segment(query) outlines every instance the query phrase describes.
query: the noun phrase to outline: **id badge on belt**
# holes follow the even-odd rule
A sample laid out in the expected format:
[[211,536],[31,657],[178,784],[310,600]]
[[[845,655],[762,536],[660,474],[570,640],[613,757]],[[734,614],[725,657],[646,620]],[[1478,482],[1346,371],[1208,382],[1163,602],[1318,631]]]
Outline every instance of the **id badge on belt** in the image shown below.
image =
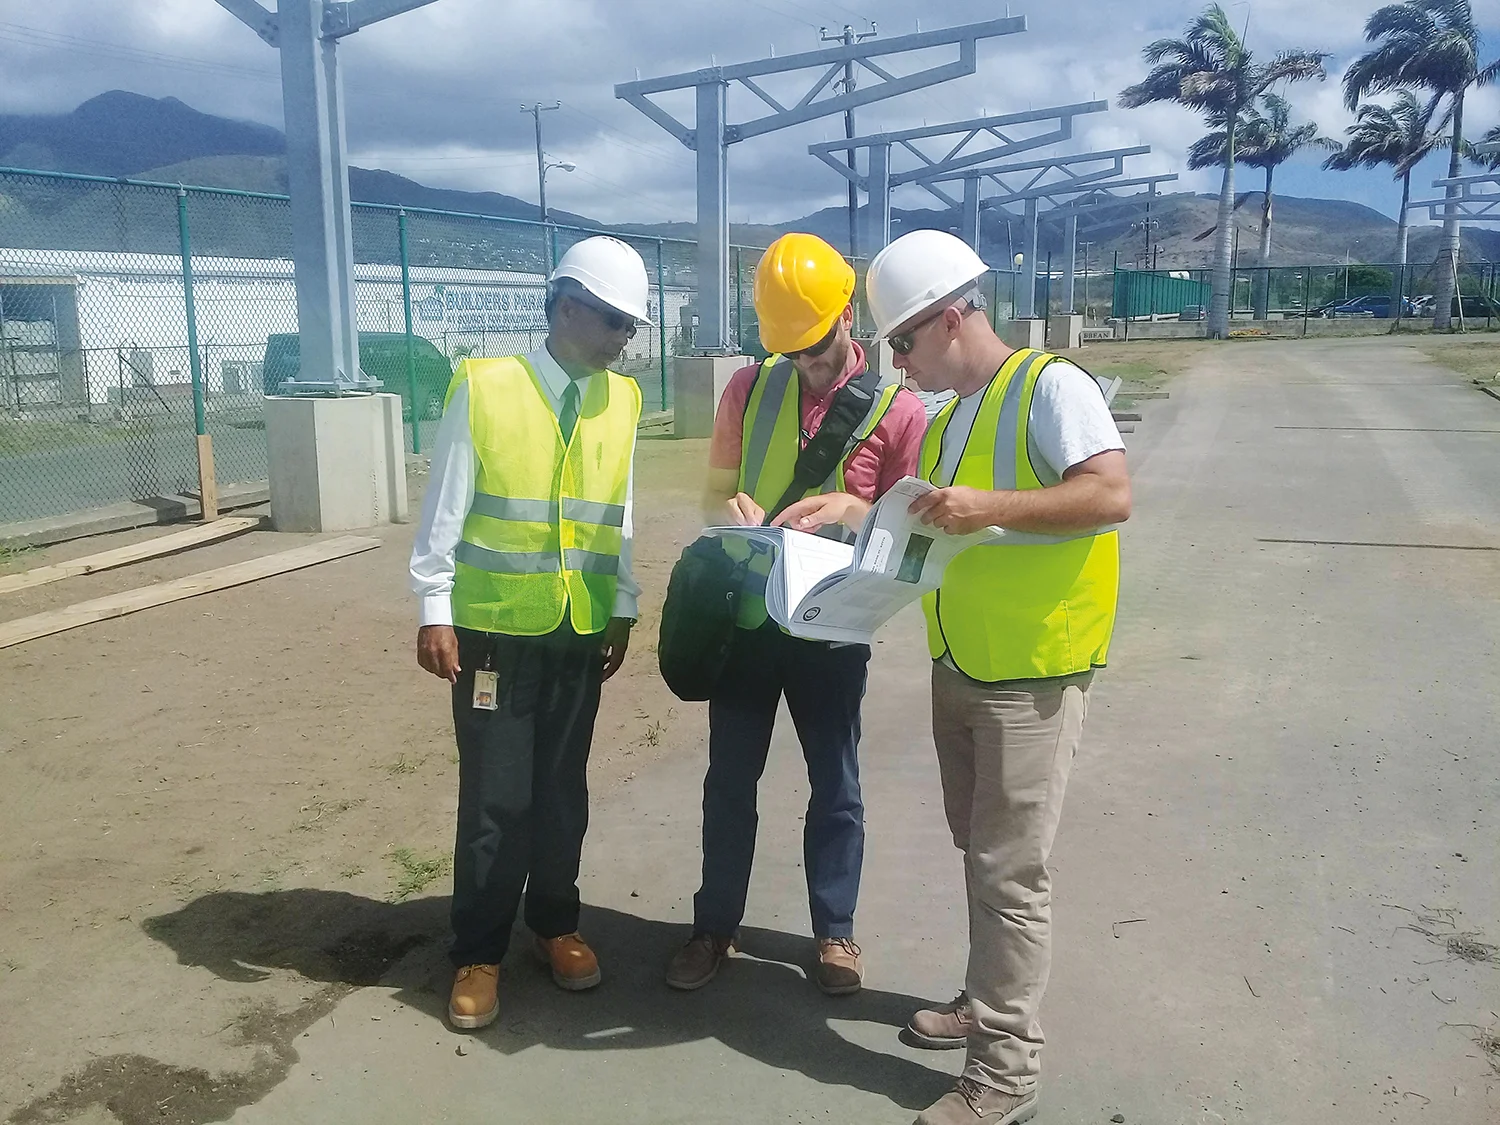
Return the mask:
[[493,711],[498,710],[498,673],[491,668],[493,656],[487,654],[483,668],[475,673],[472,703],[474,709]]

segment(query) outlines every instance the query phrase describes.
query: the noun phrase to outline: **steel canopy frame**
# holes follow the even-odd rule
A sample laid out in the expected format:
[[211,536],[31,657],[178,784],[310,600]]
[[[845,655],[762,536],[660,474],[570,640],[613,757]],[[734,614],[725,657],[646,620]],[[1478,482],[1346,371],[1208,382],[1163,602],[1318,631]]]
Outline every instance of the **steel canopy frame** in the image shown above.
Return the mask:
[[371,389],[376,385],[360,372],[354,298],[353,258],[342,83],[337,58],[338,40],[378,21],[426,5],[434,0],[277,0],[274,14],[255,0],[216,0],[280,54],[300,349],[299,379],[285,389],[336,393]]
[[[807,151],[867,192],[867,244],[873,254],[890,241],[890,196],[893,189],[910,183],[923,186],[949,206],[959,206],[958,202],[928,184],[938,178],[962,178],[962,172],[978,165],[1046,147],[1072,138],[1074,117],[1108,110],[1108,101],[1094,101],[1028,111],[986,116],[957,122],[892,131],[810,145]],[[861,178],[833,154],[868,149],[867,174]],[[902,172],[891,172],[892,148],[901,148],[917,158],[921,166]],[[917,145],[918,141],[959,137],[942,156],[931,156]],[[1032,136],[1014,136],[1014,127],[1051,121],[1058,123],[1051,130]],[[971,142],[982,137],[1000,142],[982,149],[967,151]]]
[[[699,323],[694,342],[696,351],[713,354],[727,351],[728,293],[727,146],[832,114],[867,105],[976,72],[978,40],[1025,32],[1025,17],[1010,17],[883,40],[847,44],[786,56],[618,84],[614,92],[697,154],[698,296]],[[943,46],[958,46],[959,59],[899,77],[873,59]],[[762,87],[756,78],[822,67],[821,74],[795,105],[784,105]],[[738,82],[772,111],[736,124],[728,121],[727,90]],[[653,95],[692,88],[696,91],[695,126],[686,125],[651,99]],[[849,63],[860,65],[879,81],[853,91],[821,97]]]
[[[1447,189],[1456,188],[1455,194],[1439,199],[1412,201],[1408,206],[1409,210],[1426,209],[1431,220],[1443,218],[1442,211],[1451,204],[1460,223],[1473,222],[1500,222],[1500,169],[1486,173],[1434,180],[1433,186]],[[1500,152],[1500,144],[1476,146],[1477,151],[1483,155],[1487,149]]]
[[[1068,281],[1064,289],[1064,300],[1071,310],[1076,259],[1077,215],[1083,204],[1075,199],[1086,194],[1119,199],[1114,193],[1121,188],[1142,187],[1154,198],[1159,184],[1177,181],[1176,173],[1123,177],[1125,157],[1151,151],[1147,145],[1131,149],[1113,150],[1059,157],[1052,162],[1036,161],[1031,164],[1051,163],[1048,169],[1037,169],[1037,175],[1023,187],[1012,189],[1001,177],[1032,169],[1013,166],[973,169],[961,175],[950,175],[945,179],[962,178],[965,182],[963,230],[977,248],[980,209],[997,210],[1008,218],[1023,218],[1025,231],[1023,257],[1026,275],[1032,282],[1019,290],[1015,316],[1025,320],[1035,316],[1035,291],[1040,215],[1066,212],[1067,228],[1065,234],[1069,262]],[[989,177],[1006,188],[1004,193],[980,200],[979,192],[980,179]],[[1111,168],[1080,173],[1072,171],[1069,165],[1110,160]],[[1037,183],[1050,170],[1061,171],[1066,178],[1048,183]],[[1007,208],[1016,203],[1022,204],[1022,215],[1017,215]],[[1053,205],[1046,213],[1039,210],[1043,200]],[[1059,201],[1071,198],[1075,201],[1065,206]]]

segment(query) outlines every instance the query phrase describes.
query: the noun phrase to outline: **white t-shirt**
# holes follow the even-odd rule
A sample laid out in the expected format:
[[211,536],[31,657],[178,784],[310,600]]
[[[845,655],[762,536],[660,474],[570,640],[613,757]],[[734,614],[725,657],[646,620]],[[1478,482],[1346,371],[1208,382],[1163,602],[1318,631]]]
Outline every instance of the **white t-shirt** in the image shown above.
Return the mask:
[[[1049,364],[1038,377],[1028,419],[1028,435],[1034,454],[1040,457],[1057,481],[1069,469],[1101,452],[1126,448],[1099,386],[1085,371],[1062,359]],[[946,428],[935,484],[950,484],[987,389],[988,385],[960,399]]]

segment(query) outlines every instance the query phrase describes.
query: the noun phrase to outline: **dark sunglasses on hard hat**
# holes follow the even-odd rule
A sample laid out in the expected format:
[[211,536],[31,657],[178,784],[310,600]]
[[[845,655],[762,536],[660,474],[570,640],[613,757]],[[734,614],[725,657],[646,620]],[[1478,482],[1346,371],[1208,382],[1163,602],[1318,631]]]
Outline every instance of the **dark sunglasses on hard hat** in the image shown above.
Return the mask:
[[572,299],[597,314],[608,329],[613,332],[627,331],[629,337],[636,335],[636,322],[634,317],[596,300],[584,296],[577,292],[568,294]]
[[923,327],[939,318],[950,308],[958,308],[961,317],[975,310],[976,306],[972,301],[966,300],[956,304],[944,305],[908,328],[905,332],[894,334],[888,337],[888,342],[893,352],[902,356],[910,354],[915,344],[915,334]]
[[814,358],[822,355],[832,346],[837,336],[841,320],[836,319],[834,323],[822,338],[808,347],[794,351],[784,353],[787,358],[795,359],[803,357]]

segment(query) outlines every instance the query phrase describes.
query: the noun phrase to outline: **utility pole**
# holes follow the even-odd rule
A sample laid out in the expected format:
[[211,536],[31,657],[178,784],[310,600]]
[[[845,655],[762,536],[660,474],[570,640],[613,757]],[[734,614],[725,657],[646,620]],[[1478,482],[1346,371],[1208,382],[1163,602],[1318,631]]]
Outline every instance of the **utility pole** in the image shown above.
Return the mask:
[[531,120],[537,129],[537,204],[541,209],[541,222],[547,222],[547,189],[546,156],[541,155],[541,114],[548,113],[553,110],[561,110],[563,102],[552,102],[552,105],[544,105],[539,102],[520,107],[520,113],[531,114]]
[[[857,255],[856,242],[858,197],[855,176],[855,151],[852,147],[846,151],[847,166],[850,171],[848,190],[849,252],[851,259]],[[841,42],[848,47],[876,35],[878,28],[872,20],[869,32],[856,33],[851,25],[845,24],[840,35],[830,35],[827,28],[819,28],[821,42]],[[845,61],[841,92],[846,95],[853,93],[856,81],[854,60]],[[854,111],[852,105],[844,114],[846,140],[852,140],[855,136]]]

